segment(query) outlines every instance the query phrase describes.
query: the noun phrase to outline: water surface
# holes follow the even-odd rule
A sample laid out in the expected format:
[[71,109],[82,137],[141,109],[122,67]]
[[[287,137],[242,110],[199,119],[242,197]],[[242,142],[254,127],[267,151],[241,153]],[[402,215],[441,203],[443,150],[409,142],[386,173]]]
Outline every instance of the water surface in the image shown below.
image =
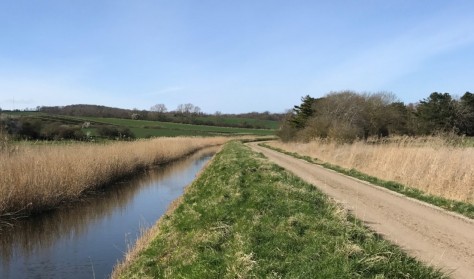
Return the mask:
[[113,185],[97,195],[89,197],[83,201],[42,215],[15,223],[14,228],[3,228],[0,232],[0,279],[19,278],[108,278],[115,264],[123,258],[128,246],[133,245],[141,230],[154,224],[166,210],[171,202],[182,194],[184,187],[192,181],[197,173],[211,157],[215,150],[206,150],[183,160],[149,170],[130,180]]

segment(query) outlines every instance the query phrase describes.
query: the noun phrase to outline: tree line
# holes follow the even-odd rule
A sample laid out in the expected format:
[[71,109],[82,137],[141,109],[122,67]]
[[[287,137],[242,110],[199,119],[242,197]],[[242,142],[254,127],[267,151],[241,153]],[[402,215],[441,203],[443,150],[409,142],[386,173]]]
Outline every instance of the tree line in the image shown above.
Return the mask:
[[474,93],[467,92],[460,98],[454,98],[448,93],[433,92],[426,98],[415,104],[406,105],[398,100],[394,94],[385,92],[373,93],[359,93],[352,91],[343,91],[339,92],[332,92],[320,98],[314,98],[308,95],[301,98],[301,105],[297,105],[286,115],[278,134],[283,141],[300,140],[306,141],[316,138],[326,138],[346,142],[351,142],[357,139],[367,139],[371,137],[386,137],[390,135],[430,135],[442,133],[453,133],[459,135],[474,136]]

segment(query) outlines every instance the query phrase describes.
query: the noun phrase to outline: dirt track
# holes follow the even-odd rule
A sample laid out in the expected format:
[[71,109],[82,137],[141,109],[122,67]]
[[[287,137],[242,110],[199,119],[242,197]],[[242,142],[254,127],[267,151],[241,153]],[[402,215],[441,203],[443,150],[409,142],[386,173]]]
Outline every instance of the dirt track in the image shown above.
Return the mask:
[[288,170],[308,182],[315,185],[321,190],[345,206],[353,215],[362,220],[373,230],[379,233],[389,240],[405,249],[408,253],[427,263],[441,268],[448,273],[452,273],[452,278],[474,278],[474,221],[427,204],[406,197],[385,189],[335,172],[324,168],[260,146],[256,143],[247,144],[256,151],[262,153],[273,162]]

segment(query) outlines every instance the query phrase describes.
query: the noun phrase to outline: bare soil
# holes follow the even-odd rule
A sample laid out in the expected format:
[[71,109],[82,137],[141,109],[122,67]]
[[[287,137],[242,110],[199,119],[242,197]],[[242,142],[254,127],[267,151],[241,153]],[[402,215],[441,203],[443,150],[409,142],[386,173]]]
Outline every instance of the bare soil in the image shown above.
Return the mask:
[[260,146],[256,143],[247,144],[255,151],[262,153],[272,161],[310,183],[340,203],[356,217],[364,222],[371,229],[402,248],[409,254],[428,264],[439,267],[454,278],[474,278],[474,220],[404,196],[381,187],[340,174],[322,167]]

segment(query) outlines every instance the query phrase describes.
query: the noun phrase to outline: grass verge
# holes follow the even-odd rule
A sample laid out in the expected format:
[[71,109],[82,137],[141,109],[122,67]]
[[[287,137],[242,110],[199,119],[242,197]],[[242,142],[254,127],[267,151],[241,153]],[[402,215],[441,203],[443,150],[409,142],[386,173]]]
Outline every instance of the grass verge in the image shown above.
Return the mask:
[[324,167],[355,178],[372,183],[372,184],[380,186],[404,195],[442,208],[454,212],[461,214],[469,218],[474,219],[474,205],[469,203],[447,199],[439,196],[430,195],[418,189],[413,188],[394,181],[388,181],[366,174],[355,169],[349,169],[321,161],[315,158],[308,156],[304,156],[294,152],[289,152],[280,148],[274,147],[261,142],[260,146],[271,149],[275,151],[289,155],[295,158],[301,159],[311,163],[320,165]]
[[434,268],[425,266],[396,247],[370,231],[314,187],[266,160],[263,155],[252,152],[241,143],[233,142],[226,145],[201,175],[189,187],[174,211],[162,217],[148,244],[122,269],[115,272],[113,278],[447,278],[444,274]]

